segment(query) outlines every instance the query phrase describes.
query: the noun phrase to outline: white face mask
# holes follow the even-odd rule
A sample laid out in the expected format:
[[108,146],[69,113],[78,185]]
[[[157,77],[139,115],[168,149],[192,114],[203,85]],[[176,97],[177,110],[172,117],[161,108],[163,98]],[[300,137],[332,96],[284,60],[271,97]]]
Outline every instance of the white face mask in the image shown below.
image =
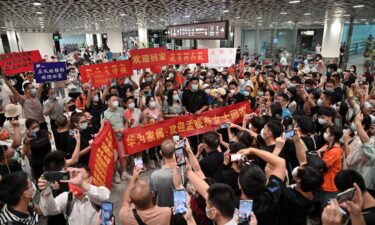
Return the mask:
[[118,101],[114,101],[113,103],[112,101],[112,107],[117,108],[119,106],[119,102]]
[[156,108],[157,105],[155,101],[150,101],[149,106],[149,107],[153,109]]
[[210,89],[206,89],[204,90],[206,94],[210,94],[211,90]]
[[318,123],[321,125],[326,125],[327,123],[325,119],[319,118],[318,119]]
[[264,133],[264,128],[263,128],[260,133],[261,137],[265,140],[266,139]]
[[136,103],[133,102],[129,103],[128,107],[131,109],[134,109],[135,108],[135,104]]
[[329,139],[330,137],[328,133],[326,131],[323,135],[325,141],[328,142],[331,140]]
[[99,100],[99,99],[98,95],[94,95],[96,96],[92,96],[94,97],[92,98],[94,102],[98,102]]
[[177,101],[180,100],[179,95],[173,95],[173,100]]

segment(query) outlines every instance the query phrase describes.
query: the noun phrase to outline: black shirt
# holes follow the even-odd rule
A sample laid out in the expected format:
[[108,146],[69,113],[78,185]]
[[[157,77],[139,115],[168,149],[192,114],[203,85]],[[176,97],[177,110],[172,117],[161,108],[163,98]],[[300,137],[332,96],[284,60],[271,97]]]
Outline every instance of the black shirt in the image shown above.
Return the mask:
[[[86,148],[90,145],[89,142],[92,138],[91,134],[87,129],[83,131],[81,131],[80,142],[81,140],[80,147],[80,151],[81,151]],[[76,142],[74,138],[70,136],[69,135],[68,146],[68,153],[70,154],[70,158],[75,148],[76,144]],[[79,163],[81,164],[88,165],[90,156],[90,152],[79,158]]]
[[[258,135],[257,138],[259,145],[259,149],[264,150],[268,152],[273,153],[273,152],[275,148],[275,144],[267,146],[265,141],[264,140],[261,136],[262,135]],[[266,166],[267,163],[263,160],[259,158],[259,166],[264,170]]]
[[219,183],[223,183],[227,184],[233,189],[236,196],[240,196],[241,194],[241,192],[238,185],[238,178],[239,174],[234,170],[231,168],[230,164],[226,166],[227,165],[222,164],[222,165],[218,170],[214,177],[213,177],[215,181]]
[[0,165],[0,174],[2,177],[6,175],[9,175],[9,171],[11,173],[15,172],[22,171],[22,168],[20,164],[16,162],[12,163],[9,164],[9,169],[8,171],[8,167],[5,163],[5,165]]
[[182,101],[183,106],[185,106],[188,112],[193,113],[197,112],[199,110],[204,106],[208,106],[208,99],[207,94],[203,91],[199,90],[195,92],[193,92],[189,90],[186,90],[183,92]]
[[54,132],[54,136],[56,148],[57,150],[65,152],[65,157],[67,158],[71,158],[71,154],[69,154],[73,152],[68,152],[69,137],[69,130],[62,132],[57,132],[59,131]]
[[238,93],[234,95],[233,96],[228,98],[228,105],[230,105],[244,101],[244,96],[240,93]]
[[223,154],[220,152],[216,150],[215,151],[209,152],[200,162],[200,166],[205,176],[209,177],[213,177],[223,163]]
[[[371,225],[375,224],[375,206],[373,207],[367,208],[362,210],[362,214],[364,218],[364,220],[367,225]],[[352,225],[351,221],[349,221],[348,225]]]

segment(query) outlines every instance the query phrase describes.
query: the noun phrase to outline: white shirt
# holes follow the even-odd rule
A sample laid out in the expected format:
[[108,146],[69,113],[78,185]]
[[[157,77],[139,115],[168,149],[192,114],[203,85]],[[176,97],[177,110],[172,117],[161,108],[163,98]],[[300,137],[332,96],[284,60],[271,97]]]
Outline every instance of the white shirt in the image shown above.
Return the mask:
[[2,103],[0,109],[0,113],[3,114],[5,113],[5,106],[11,103],[10,99],[10,95],[11,96],[13,95],[11,91],[7,85],[3,82],[2,87],[2,89],[0,93],[0,99],[2,99]]
[[[15,134],[13,126],[11,125],[9,120],[6,120],[3,125],[3,129],[4,129],[8,131],[10,135],[10,139],[12,139],[14,138],[14,134]],[[25,137],[26,129],[25,123],[26,119],[20,118],[17,120],[19,121],[19,125],[21,138]]]
[[[103,201],[107,201],[110,197],[110,192],[105,186],[98,187],[91,185],[90,191],[85,193],[85,197],[81,201],[73,197],[73,202],[74,202],[72,210],[68,220],[69,225],[87,225],[96,224],[99,214],[93,207],[92,203],[99,205],[101,205]],[[65,213],[66,205],[68,198],[68,192],[63,192],[54,199],[51,192],[47,193],[41,192],[40,207],[43,215],[57,215],[61,213]],[[90,199],[92,202],[91,204]]]
[[235,215],[231,220],[226,223],[225,225],[237,225],[236,219]]

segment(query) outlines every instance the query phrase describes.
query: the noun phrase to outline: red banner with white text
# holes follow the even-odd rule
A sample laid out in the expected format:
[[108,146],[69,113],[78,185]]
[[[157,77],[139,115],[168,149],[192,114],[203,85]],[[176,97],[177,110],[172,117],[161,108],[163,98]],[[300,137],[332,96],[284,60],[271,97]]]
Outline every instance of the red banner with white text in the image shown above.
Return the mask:
[[164,139],[171,138],[174,134],[178,134],[182,137],[188,137],[204,133],[218,128],[222,124],[229,121],[236,123],[242,122],[243,116],[248,113],[250,113],[250,106],[249,102],[242,102],[236,104],[203,112],[199,117],[192,114],[185,115],[177,118],[170,119],[149,125],[126,129],[123,134],[123,141],[125,153],[129,155],[142,151],[146,149],[160,145]]
[[154,48],[136,49],[130,50],[131,57],[132,67],[134,70],[139,69],[150,68],[154,66],[163,66],[168,64],[167,55],[167,49],[163,47],[159,47],[161,48]]
[[32,50],[34,51],[18,52],[7,54],[1,54],[0,57],[0,65],[2,69],[4,75],[13,75],[24,72],[30,71],[34,71],[34,63],[39,62],[43,61],[42,60],[41,56],[38,50]]
[[91,146],[90,157],[89,162],[89,166],[91,170],[92,178],[92,184],[96,186],[105,186],[110,189],[112,182],[112,178],[114,171],[114,150],[115,148],[122,161],[123,159],[119,150],[118,143],[114,132],[110,123],[111,122],[107,122],[101,131],[98,135],[94,140]]
[[168,51],[168,63],[171,64],[189,64],[204,63],[208,63],[208,49],[193,49],[191,50],[182,50]]
[[108,85],[111,79],[116,78],[122,77],[129,76],[133,74],[132,66],[130,60],[123,60],[121,61],[112,62],[83,66],[79,67],[79,71],[82,79],[82,82],[85,83],[91,80],[93,86],[97,87],[101,87],[103,85]]

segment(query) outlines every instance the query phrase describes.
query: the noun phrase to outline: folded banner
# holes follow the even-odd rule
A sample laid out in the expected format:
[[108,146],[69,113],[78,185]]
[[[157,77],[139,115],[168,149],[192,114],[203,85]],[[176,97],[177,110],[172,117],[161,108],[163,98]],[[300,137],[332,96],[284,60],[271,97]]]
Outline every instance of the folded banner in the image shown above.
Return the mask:
[[130,50],[132,66],[133,69],[138,69],[149,68],[153,66],[160,66],[167,65],[168,63],[167,55],[167,51],[165,47],[161,47],[159,48],[154,48],[136,49]]
[[67,80],[67,77],[66,66],[65,62],[45,62],[41,63],[35,63],[34,66],[34,76],[37,83],[44,83],[56,81],[62,81]]
[[83,66],[79,67],[79,71],[81,75],[82,81],[84,84],[90,80],[92,81],[92,85],[96,87],[100,87],[103,85],[109,84],[111,79],[120,77],[129,76],[133,74],[132,67],[130,60],[121,60],[123,61],[112,62]]
[[33,51],[19,52],[7,54],[4,54],[0,55],[0,65],[2,68],[3,74],[8,75],[14,75],[22,72],[33,71],[34,69],[34,63],[39,62],[43,61],[42,60],[41,56],[38,50]]
[[191,50],[182,50],[168,51],[168,63],[171,64],[186,64],[203,63],[207,63],[208,61],[208,49],[195,49]]
[[235,64],[236,52],[236,48],[215,48],[213,49],[208,49],[208,58],[209,60],[207,64],[208,67],[228,67],[234,64]]
[[218,128],[223,123],[230,121],[236,123],[242,122],[243,117],[246,113],[250,113],[250,106],[249,102],[242,102],[236,104],[203,112],[199,117],[192,114],[185,115],[177,118],[170,119],[141,127],[130,128],[125,130],[123,136],[123,141],[125,153],[129,155],[142,151],[146,149],[160,145],[163,140],[171,137],[175,134],[178,134],[182,137],[188,137],[204,133]]
[[91,170],[92,178],[92,184],[96,186],[105,186],[110,189],[111,188],[112,178],[114,171],[114,148],[117,152],[121,156],[115,134],[110,123],[108,121],[99,134],[94,140],[91,146],[90,157],[89,162],[89,166]]

